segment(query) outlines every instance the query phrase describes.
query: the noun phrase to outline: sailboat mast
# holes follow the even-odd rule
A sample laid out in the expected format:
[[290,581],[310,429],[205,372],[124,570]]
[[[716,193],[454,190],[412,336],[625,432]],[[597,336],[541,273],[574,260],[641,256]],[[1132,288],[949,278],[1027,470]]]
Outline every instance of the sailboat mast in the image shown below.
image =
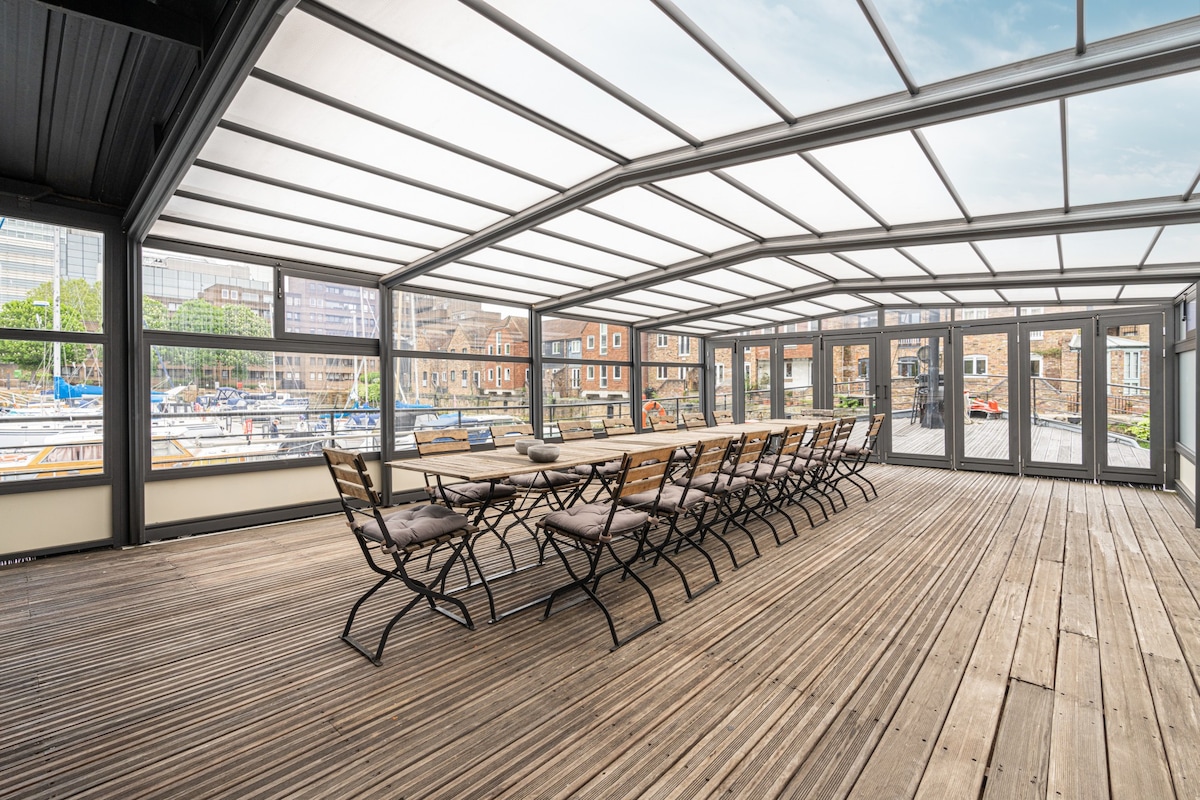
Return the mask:
[[[54,231],[53,246],[52,286],[53,290],[52,315],[52,327],[56,332],[61,330],[61,260],[60,229],[56,226]],[[53,375],[56,381],[61,377],[61,343],[57,337],[53,343]]]

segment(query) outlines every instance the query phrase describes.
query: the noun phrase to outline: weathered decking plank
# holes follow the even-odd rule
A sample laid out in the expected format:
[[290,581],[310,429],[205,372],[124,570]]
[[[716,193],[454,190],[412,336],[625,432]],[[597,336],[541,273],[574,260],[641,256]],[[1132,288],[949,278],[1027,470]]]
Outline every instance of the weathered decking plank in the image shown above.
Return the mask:
[[1054,699],[1053,689],[1013,679],[1008,690],[991,760],[991,764],[983,796],[984,800],[1045,800],[1048,780],[1049,745]]

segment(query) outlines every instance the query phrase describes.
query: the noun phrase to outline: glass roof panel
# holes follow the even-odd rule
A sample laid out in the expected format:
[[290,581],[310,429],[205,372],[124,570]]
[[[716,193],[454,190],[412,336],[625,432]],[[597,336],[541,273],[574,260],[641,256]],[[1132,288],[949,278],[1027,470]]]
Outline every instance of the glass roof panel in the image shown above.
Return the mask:
[[880,249],[858,250],[839,254],[857,263],[867,270],[881,277],[900,277],[927,274],[922,269],[895,249],[889,248]]
[[1123,0],[1087,0],[1085,19],[1085,40],[1092,42],[1174,21],[1200,13],[1200,8],[1194,0],[1143,0],[1133,3]]
[[809,225],[822,232],[866,228],[879,228],[878,223],[844,193],[798,156],[789,155],[781,157],[727,168],[723,171],[789,211]]
[[1200,224],[1166,226],[1145,263],[1149,264],[1192,263],[1200,261]]
[[861,296],[867,300],[880,305],[885,305],[894,306],[906,304],[911,302],[907,299],[899,296],[899,295],[887,292],[882,292],[876,293],[862,293]]
[[597,309],[584,306],[580,306],[571,308],[570,313],[577,316],[582,316],[609,321],[617,321],[631,323],[636,323],[643,320],[641,316],[618,312],[606,309]]
[[1103,285],[1099,286],[1063,286],[1058,288],[1059,297],[1065,301],[1083,300],[1114,301],[1117,297],[1122,287],[1121,285]]
[[537,277],[495,271],[456,263],[440,267],[429,274],[440,277],[461,279],[485,286],[499,286],[529,291],[547,297],[557,297],[576,290],[576,288]]
[[745,263],[733,268],[738,273],[757,275],[764,280],[768,280],[786,287],[796,287],[805,286],[820,282],[825,279],[800,267],[777,258],[762,258]]
[[[419,276],[409,281],[404,285],[414,286],[461,294],[473,294],[470,287],[457,280],[442,278],[427,274]],[[543,296],[496,287],[492,287],[489,291],[489,295],[492,300],[502,300],[527,305],[544,300]]]
[[1194,101],[1200,93],[1200,74],[1195,72],[1072,97],[1067,100],[1070,200],[1075,205],[1154,197],[1180,196],[1187,190],[1200,164],[1200,104]]
[[744,299],[744,296],[733,294],[696,283],[682,280],[675,280],[656,285],[656,288],[686,297],[694,298],[710,304],[719,304]]
[[917,82],[923,85],[1073,47],[1075,43],[1075,4],[1070,2],[994,3],[958,1],[929,3],[906,0],[876,0],[875,6]]
[[963,218],[941,180],[911,134],[903,132],[814,150],[812,154],[854,193],[891,224]]
[[857,308],[862,308],[870,305],[860,298],[846,294],[834,294],[823,296],[819,299],[822,304],[831,306],[839,310],[846,311]]
[[727,322],[742,326],[755,327],[763,324],[765,320],[761,318],[743,314],[729,314],[712,318],[719,322]]
[[[734,3],[717,0],[678,0],[677,5],[796,117],[903,90],[902,83],[866,19],[855,4],[839,2],[744,0]],[[817,80],[795,80],[798,75],[820,76]],[[856,54],[853,59],[846,59],[846,53]],[[829,69],[830,64],[838,64],[838,70]]]
[[390,237],[410,240],[433,249],[446,245],[460,238],[462,234],[452,230],[283,188],[193,165],[185,175],[177,190],[202,194],[209,197],[271,210]]
[[955,289],[953,290],[947,290],[947,294],[954,298],[958,303],[966,305],[976,304],[999,303],[1005,302],[1005,300],[1000,294],[993,290],[969,290]]
[[579,284],[583,287],[594,287],[613,280],[611,275],[561,265],[518,253],[512,253],[496,248],[487,248],[474,253],[463,260],[469,262],[524,271],[537,275],[553,273],[555,277],[561,280]]
[[711,212],[763,238],[804,235],[809,231],[725,181],[709,173],[703,173],[658,182],[658,186]]
[[159,237],[176,241],[195,243],[246,253],[269,254],[276,257],[316,264],[356,269],[375,274],[383,274],[396,268],[396,263],[375,261],[369,258],[320,250],[287,243],[274,242],[249,235],[213,230],[167,220],[158,219],[149,232],[150,237]]
[[831,254],[824,253],[808,254],[794,257],[796,260],[812,268],[821,274],[835,280],[849,280],[867,278],[871,277],[858,268]]
[[[612,166],[614,162],[476,95],[303,13],[288,14],[256,66],[378,115],[401,122],[443,140],[567,187]],[[313,58],[312,53],[321,53],[321,58]]]
[[923,132],[933,151],[972,216],[1006,213],[1032,209],[1061,208],[1063,204],[1061,127],[1057,102],[1049,102],[961,120],[925,128]]
[[1188,288],[1189,283],[1165,283],[1161,284],[1148,283],[1144,284],[1128,284],[1124,286],[1120,295],[1120,299],[1153,299],[1158,298],[1173,299]]
[[540,0],[491,0],[491,5],[566,52],[572,57],[703,141],[779,121],[775,114],[654,5],[640,0],[607,0],[603,3],[547,3]]
[[594,301],[585,306],[594,309],[620,311],[625,313],[637,315],[640,320],[658,317],[672,313],[673,310],[641,304],[613,298]]
[[907,302],[924,305],[939,305],[944,306],[953,304],[953,300],[941,292],[929,291],[906,291],[902,293]]
[[903,248],[909,255],[915,258],[936,275],[945,275],[971,273],[987,273],[988,269],[971,246],[966,243],[950,243],[944,244],[916,246]]
[[629,158],[682,146],[684,141],[454,0],[407,0],[401,4],[390,0],[328,0],[330,6],[422,54]]
[[701,283],[734,292],[751,297],[776,293],[780,291],[779,287],[739,273],[733,272],[727,269],[717,269],[692,277],[689,281]]
[[599,199],[592,203],[592,207],[611,216],[630,222],[680,241],[686,241],[710,253],[726,248],[746,243],[750,240],[728,227],[689,210],[680,205],[641,187],[631,187]]
[[757,308],[751,312],[754,316],[778,322],[790,320],[794,318],[795,314],[775,308]]
[[513,235],[505,240],[505,246],[510,246],[515,249],[560,260],[609,273],[614,276],[627,277],[643,273],[655,269],[648,265],[626,258],[529,230]]
[[1057,296],[1055,290],[1051,287],[1012,287],[999,290],[1008,302],[1037,302],[1052,303],[1057,302]]
[[374,165],[385,170],[510,209],[519,209],[551,196],[554,192],[548,188],[307,98],[249,77],[225,113],[224,119],[266,133],[338,156]]
[[695,300],[672,295],[662,292],[643,290],[636,290],[619,295],[620,298],[636,302],[644,302],[648,304],[660,306],[678,311],[684,311],[691,310],[705,306],[707,304]]
[[777,308],[793,312],[797,315],[801,316],[812,317],[819,316],[830,313],[832,309],[830,307],[807,301],[797,301],[778,305]]
[[1132,229],[1061,235],[1063,263],[1067,269],[1073,268],[1103,266],[1137,266],[1145,255],[1157,230],[1155,227]]
[[987,260],[997,272],[1027,270],[1060,269],[1056,236],[1040,236],[980,241],[977,245]]
[[[306,224],[175,196],[168,201],[164,215],[243,231],[252,236],[277,237],[293,241],[354,252],[364,256],[392,260],[398,266],[428,254],[427,250]],[[276,250],[266,249],[263,254],[272,254]]]
[[663,265],[668,265],[694,257],[697,252],[608,220],[583,210],[574,210],[540,225],[538,229],[551,231],[594,243]]
[[228,130],[218,128],[211,133],[198,158],[255,174],[321,191],[334,191],[339,194],[386,207],[414,211],[420,216],[471,230],[478,230],[504,218],[505,214],[486,207],[410,185],[362,170],[336,163]]

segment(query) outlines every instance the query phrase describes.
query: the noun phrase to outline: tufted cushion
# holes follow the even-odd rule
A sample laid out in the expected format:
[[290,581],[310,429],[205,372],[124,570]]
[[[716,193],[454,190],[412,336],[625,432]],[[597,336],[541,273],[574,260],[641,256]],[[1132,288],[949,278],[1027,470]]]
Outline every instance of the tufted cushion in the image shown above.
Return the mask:
[[683,478],[674,482],[675,486],[687,487],[697,489],[708,494],[719,495],[742,489],[749,483],[745,477],[735,477],[731,478],[727,475],[715,473],[706,473],[695,477],[691,479]]
[[776,466],[768,464],[758,465],[751,475],[752,479],[758,482],[767,483],[781,478],[790,472],[789,468],[784,465]]
[[[467,528],[468,522],[466,518],[443,506],[433,505],[422,505],[408,508],[384,515],[384,519],[388,532],[395,543],[402,549],[414,544],[431,540]],[[373,519],[360,527],[359,531],[368,538],[380,543],[384,541],[378,522]]]
[[870,448],[865,448],[859,445],[847,445],[844,450],[847,455],[857,458],[864,456],[869,456],[871,452]]
[[460,506],[480,503],[486,501],[506,498],[515,495],[517,489],[513,486],[501,483],[481,482],[461,483],[444,485],[440,489],[436,487],[427,487],[427,492],[435,499],[440,500],[444,498],[454,505]]
[[542,489],[555,488],[578,482],[579,476],[558,471],[543,471],[512,476],[506,480],[514,486],[527,489]]
[[661,496],[653,490],[626,496],[619,500],[624,505],[644,507],[652,504],[651,513],[670,513],[679,508],[689,508],[707,499],[703,491],[695,488],[690,489],[677,485],[668,485],[663,488]]
[[723,474],[732,474],[741,477],[751,477],[760,466],[758,462],[746,462],[748,463],[739,464],[735,466],[727,465],[723,465],[720,470]]
[[563,532],[581,539],[587,539],[593,541],[608,541],[614,536],[637,530],[648,521],[649,515],[644,512],[627,509],[617,509],[611,527],[607,525],[612,508],[611,504],[605,503],[577,504],[564,510],[552,512],[544,517],[540,524],[544,527]]
[[618,459],[599,464],[592,465],[588,464],[576,466],[574,470],[578,475],[589,476],[595,472],[600,475],[606,477],[615,475],[620,472],[622,464],[622,460]]
[[692,448],[678,448],[673,452],[671,459],[672,462],[682,462],[691,460],[694,454]]

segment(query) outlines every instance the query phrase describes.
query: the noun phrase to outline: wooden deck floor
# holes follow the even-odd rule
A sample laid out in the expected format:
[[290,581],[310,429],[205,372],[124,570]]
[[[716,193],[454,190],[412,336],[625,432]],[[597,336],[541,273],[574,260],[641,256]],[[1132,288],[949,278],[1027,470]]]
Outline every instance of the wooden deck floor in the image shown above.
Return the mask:
[[[779,548],[760,535],[764,556],[733,572],[725,561],[721,585],[688,604],[665,566],[645,570],[669,620],[615,653],[596,608],[580,603],[542,621],[535,611],[469,632],[426,610],[401,625],[377,669],[336,639],[347,607],[370,581],[339,519],[327,518],[138,548],[53,558],[0,569],[0,798],[339,798],[708,798],[1177,798],[1200,796],[1200,537],[1175,495],[1145,490],[977,473],[874,466],[881,497],[869,503],[852,496],[849,510]],[[649,613],[630,585],[602,584],[630,627]],[[502,602],[557,578],[543,567],[501,587]],[[485,615],[480,596],[469,595],[473,612]]]

